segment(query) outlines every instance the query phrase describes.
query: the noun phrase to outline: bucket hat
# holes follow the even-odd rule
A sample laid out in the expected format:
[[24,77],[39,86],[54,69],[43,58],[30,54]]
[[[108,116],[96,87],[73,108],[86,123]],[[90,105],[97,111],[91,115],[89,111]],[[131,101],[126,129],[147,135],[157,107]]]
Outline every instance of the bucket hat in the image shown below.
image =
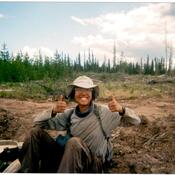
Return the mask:
[[93,89],[92,93],[94,100],[99,94],[99,89],[98,85],[96,85],[94,84],[92,79],[86,76],[81,76],[77,77],[68,87],[67,94],[68,99],[74,100],[72,99],[74,99],[75,87],[85,88],[86,89]]

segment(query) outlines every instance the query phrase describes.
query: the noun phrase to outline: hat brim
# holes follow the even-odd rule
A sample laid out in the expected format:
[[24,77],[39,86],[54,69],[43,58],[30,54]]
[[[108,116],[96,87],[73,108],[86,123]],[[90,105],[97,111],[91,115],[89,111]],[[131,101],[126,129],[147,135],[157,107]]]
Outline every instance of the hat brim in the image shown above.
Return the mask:
[[94,98],[97,98],[99,95],[99,89],[98,85],[94,85],[88,86],[89,85],[86,86],[79,84],[80,85],[70,84],[68,87],[66,95],[67,95],[68,99],[73,100],[71,95],[75,88],[76,87],[80,87],[86,89],[94,89]]

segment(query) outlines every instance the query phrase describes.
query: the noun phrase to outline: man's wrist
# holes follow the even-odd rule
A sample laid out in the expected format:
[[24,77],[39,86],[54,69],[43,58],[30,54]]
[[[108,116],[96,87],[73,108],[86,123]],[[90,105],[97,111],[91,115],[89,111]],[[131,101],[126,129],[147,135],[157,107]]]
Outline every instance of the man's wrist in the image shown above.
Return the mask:
[[122,106],[122,111],[118,113],[121,115],[122,117],[125,113],[125,107]]

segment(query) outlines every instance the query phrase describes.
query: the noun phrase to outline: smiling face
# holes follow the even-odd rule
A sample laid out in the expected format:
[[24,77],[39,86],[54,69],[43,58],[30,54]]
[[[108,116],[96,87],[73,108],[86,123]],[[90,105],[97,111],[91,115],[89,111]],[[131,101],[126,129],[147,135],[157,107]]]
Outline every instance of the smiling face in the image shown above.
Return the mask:
[[75,89],[75,97],[74,95],[75,100],[78,104],[81,110],[81,108],[84,108],[84,111],[87,107],[87,110],[91,102],[92,98],[92,89],[88,89],[77,87]]

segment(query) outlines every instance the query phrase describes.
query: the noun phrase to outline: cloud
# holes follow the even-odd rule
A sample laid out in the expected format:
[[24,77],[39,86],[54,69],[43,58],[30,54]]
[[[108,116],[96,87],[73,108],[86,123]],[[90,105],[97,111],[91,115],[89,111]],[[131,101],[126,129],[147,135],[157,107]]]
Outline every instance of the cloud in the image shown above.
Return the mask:
[[71,19],[76,22],[80,24],[85,26],[86,25],[85,21],[79,18],[72,16],[71,15]]
[[104,53],[110,50],[112,51],[114,40],[116,40],[117,53],[123,51],[131,57],[134,56],[140,57],[149,54],[155,56],[164,56],[164,52],[165,28],[167,29],[167,36],[168,42],[172,42],[175,43],[175,35],[174,31],[175,25],[175,4],[171,3],[149,3],[144,6],[140,6],[129,11],[124,11],[113,13],[108,13],[97,16],[92,18],[88,18],[72,17],[73,20],[81,25],[85,26],[88,28],[95,27],[98,29],[98,33],[90,33],[86,36],[75,36],[72,41],[76,44],[83,48],[92,48],[98,47],[98,51],[100,50]]
[[16,16],[6,15],[5,15],[1,13],[0,14],[0,19],[5,19],[16,18]]
[[6,17],[2,14],[0,14],[0,19],[3,18],[4,18]]
[[139,31],[143,30],[143,32],[162,32],[162,26],[164,29],[165,22],[169,23],[171,30],[172,28],[172,23],[174,24],[171,19],[175,17],[171,15],[170,14],[170,13],[174,7],[174,4],[168,3],[162,3],[158,4],[156,3],[154,4],[150,4],[146,6],[142,6],[136,9],[127,12],[123,11],[122,12],[110,13],[104,14],[94,18],[89,18],[83,19],[76,17],[72,17],[72,19],[82,25],[91,25],[96,26],[99,28],[102,33],[107,33],[111,32],[116,35],[124,32],[136,33]]
[[76,22],[84,26],[89,25],[89,24],[94,25],[96,22],[96,18],[91,18],[83,19],[73,16],[71,16],[71,19]]
[[74,44],[81,44],[83,47],[88,48],[94,47],[97,46],[103,46],[105,44],[111,44],[111,42],[114,42],[110,39],[106,39],[101,35],[89,35],[85,37],[78,36],[74,37],[72,41]]
[[[54,55],[53,51],[52,51],[48,48],[45,47],[33,48],[29,46],[24,46],[22,50],[21,50],[23,54],[29,53],[28,54],[30,58],[31,56],[31,58],[39,55],[39,51],[43,57],[45,56],[52,57],[53,57],[53,53]],[[16,55],[18,52],[15,53],[15,54]]]
[[[112,64],[113,55],[114,39],[106,39],[101,35],[95,35],[97,36],[91,35],[86,36],[88,37],[75,37],[72,42],[74,43],[72,44],[77,44],[81,45],[81,49],[82,49],[80,52],[82,56],[85,54],[87,59],[89,52],[89,48],[91,52],[97,56],[97,60],[98,59],[100,64],[102,64],[106,56],[106,62],[107,64],[107,60],[110,59]],[[118,41],[116,44],[117,50],[116,57],[119,58],[120,58],[121,53],[122,49],[122,46],[127,45],[127,43],[118,40]],[[131,61],[127,56],[125,57],[127,61]]]

